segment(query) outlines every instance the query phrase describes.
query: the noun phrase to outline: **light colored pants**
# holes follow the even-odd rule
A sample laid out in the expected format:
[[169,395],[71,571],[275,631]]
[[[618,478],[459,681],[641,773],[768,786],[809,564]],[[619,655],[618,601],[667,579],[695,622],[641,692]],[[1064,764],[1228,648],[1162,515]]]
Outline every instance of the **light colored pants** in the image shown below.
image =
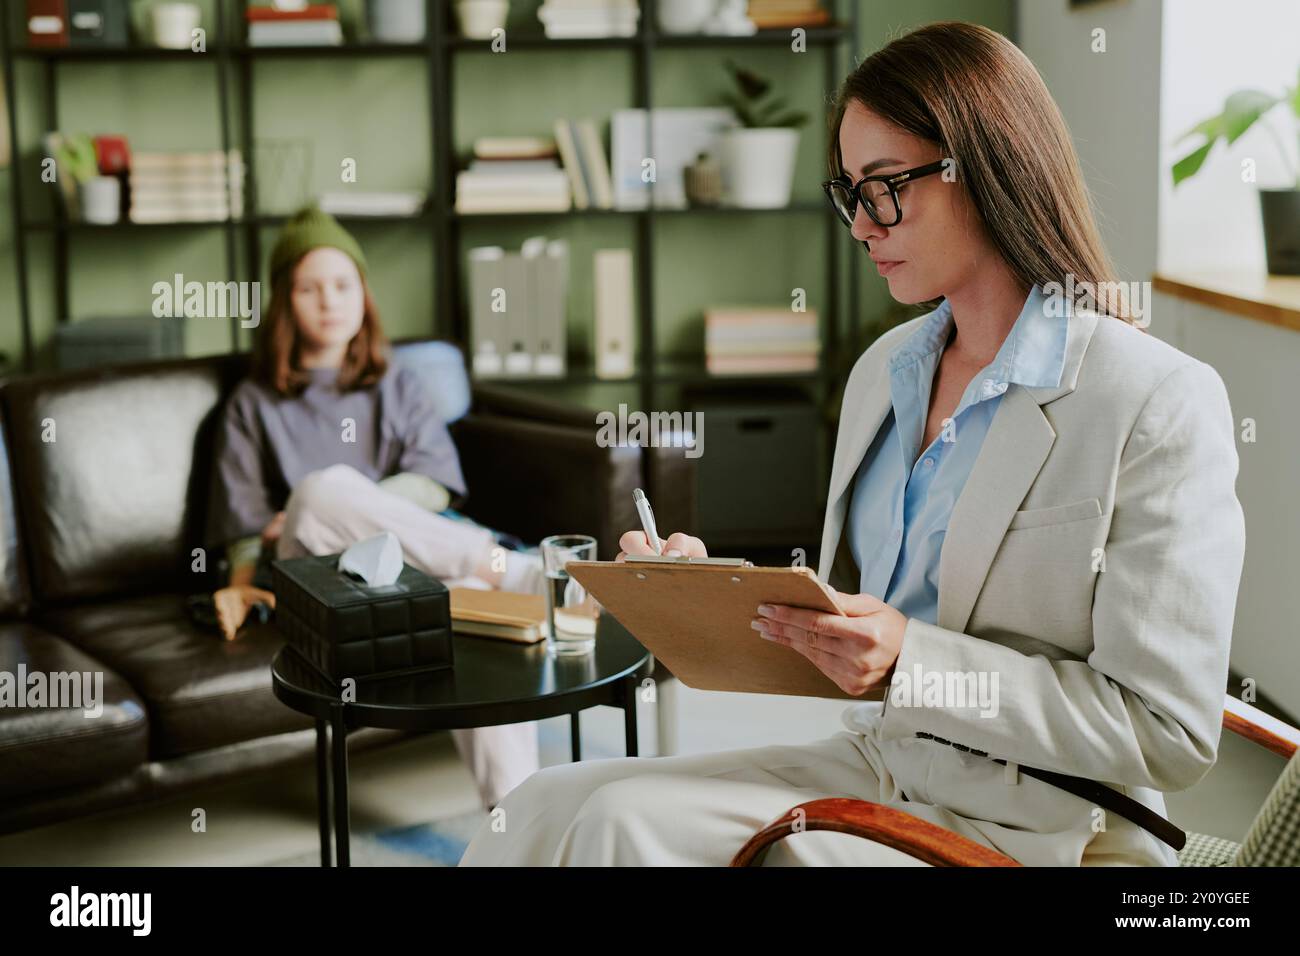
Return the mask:
[[[357,541],[390,530],[398,537],[406,562],[451,587],[491,587],[473,573],[496,542],[490,530],[428,511],[404,497],[388,492],[348,465],[336,465],[306,475],[293,490],[286,508],[285,522],[277,547],[278,559],[339,552]],[[493,806],[540,766],[536,721],[515,724],[451,730],[452,738],[472,774],[485,807]]]
[[[781,745],[676,757],[603,759],[545,768],[516,788],[480,828],[462,858],[461,865],[726,865],[755,833],[802,802],[828,797],[854,797],[880,803],[900,800],[899,791],[881,762],[874,768],[870,749],[864,750],[861,735],[845,731],[823,740],[799,746]],[[763,865],[832,865],[925,866],[921,861],[877,842],[830,831],[807,831],[790,835],[771,848]]]

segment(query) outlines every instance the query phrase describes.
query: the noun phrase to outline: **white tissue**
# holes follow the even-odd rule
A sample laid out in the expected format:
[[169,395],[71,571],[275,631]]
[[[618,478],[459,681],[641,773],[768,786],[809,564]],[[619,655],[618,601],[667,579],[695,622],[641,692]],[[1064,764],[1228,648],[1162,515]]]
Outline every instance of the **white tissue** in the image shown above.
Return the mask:
[[404,563],[403,553],[397,537],[389,530],[354,543],[341,554],[338,564],[338,571],[358,576],[370,586],[384,586],[393,584],[400,574]]

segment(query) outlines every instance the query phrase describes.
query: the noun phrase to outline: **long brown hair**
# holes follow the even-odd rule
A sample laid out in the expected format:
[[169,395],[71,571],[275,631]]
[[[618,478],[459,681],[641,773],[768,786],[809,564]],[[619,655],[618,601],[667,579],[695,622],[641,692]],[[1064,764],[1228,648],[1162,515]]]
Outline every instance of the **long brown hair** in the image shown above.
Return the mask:
[[[297,395],[309,383],[309,374],[299,366],[299,334],[291,300],[293,275],[299,263],[295,262],[292,266],[281,269],[273,279],[271,297],[266,313],[259,324],[252,365],[252,377],[283,395]],[[364,299],[363,324],[350,342],[337,381],[338,387],[344,391],[367,387],[377,382],[387,370],[389,346],[366,277],[361,274]]]
[[939,145],[945,157],[953,157],[958,178],[963,183],[995,246],[1014,274],[1027,286],[1054,283],[1068,290],[1067,277],[1089,294],[1087,304],[1100,313],[1133,322],[1126,297],[1100,236],[1068,128],[1036,68],[1017,46],[997,32],[975,24],[943,20],[897,38],[867,58],[845,79],[836,97],[831,120],[828,162],[831,178],[843,175],[838,136],[846,106],[854,100],[903,130]]

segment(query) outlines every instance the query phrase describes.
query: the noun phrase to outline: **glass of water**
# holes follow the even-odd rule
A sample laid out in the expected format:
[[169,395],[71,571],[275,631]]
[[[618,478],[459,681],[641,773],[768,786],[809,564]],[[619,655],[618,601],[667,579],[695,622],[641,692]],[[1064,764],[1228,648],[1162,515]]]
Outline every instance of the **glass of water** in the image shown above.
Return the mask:
[[594,599],[579,582],[571,578],[565,569],[566,562],[595,560],[597,542],[592,536],[571,534],[546,537],[541,543],[547,586],[546,590],[549,631],[547,641],[550,653],[562,656],[586,654],[594,650],[598,610]]

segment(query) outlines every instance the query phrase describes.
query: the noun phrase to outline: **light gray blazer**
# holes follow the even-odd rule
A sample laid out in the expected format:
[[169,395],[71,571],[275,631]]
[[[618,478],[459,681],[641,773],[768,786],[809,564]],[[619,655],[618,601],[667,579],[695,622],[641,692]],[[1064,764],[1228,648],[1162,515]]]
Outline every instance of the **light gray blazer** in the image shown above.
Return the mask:
[[[1238,466],[1234,424],[1223,382],[1212,367],[1119,320],[1080,311],[1071,314],[1064,370],[1059,387],[1008,387],[949,523],[941,554],[937,624],[909,619],[895,674],[984,672],[997,675],[998,711],[991,719],[973,707],[897,706],[887,698],[882,716],[872,720],[855,704],[844,721],[878,734],[888,763],[911,800],[923,799],[980,819],[1069,836],[1047,855],[1071,863],[1097,838],[1098,812],[1084,801],[1025,775],[1013,775],[1019,785],[975,799],[964,785],[975,758],[913,734],[925,731],[1014,762],[1105,782],[1164,814],[1162,792],[1187,788],[1202,778],[1216,761],[1236,599],[1243,561],[1245,524],[1234,487]],[[849,548],[845,522],[857,466],[890,407],[888,355],[920,323],[919,317],[883,334],[857,361],[845,389],[820,552],[819,577],[841,591],[858,593],[861,577]],[[1103,825],[1126,830],[1127,852],[1172,864],[1172,849],[1137,828],[1112,818]]]

